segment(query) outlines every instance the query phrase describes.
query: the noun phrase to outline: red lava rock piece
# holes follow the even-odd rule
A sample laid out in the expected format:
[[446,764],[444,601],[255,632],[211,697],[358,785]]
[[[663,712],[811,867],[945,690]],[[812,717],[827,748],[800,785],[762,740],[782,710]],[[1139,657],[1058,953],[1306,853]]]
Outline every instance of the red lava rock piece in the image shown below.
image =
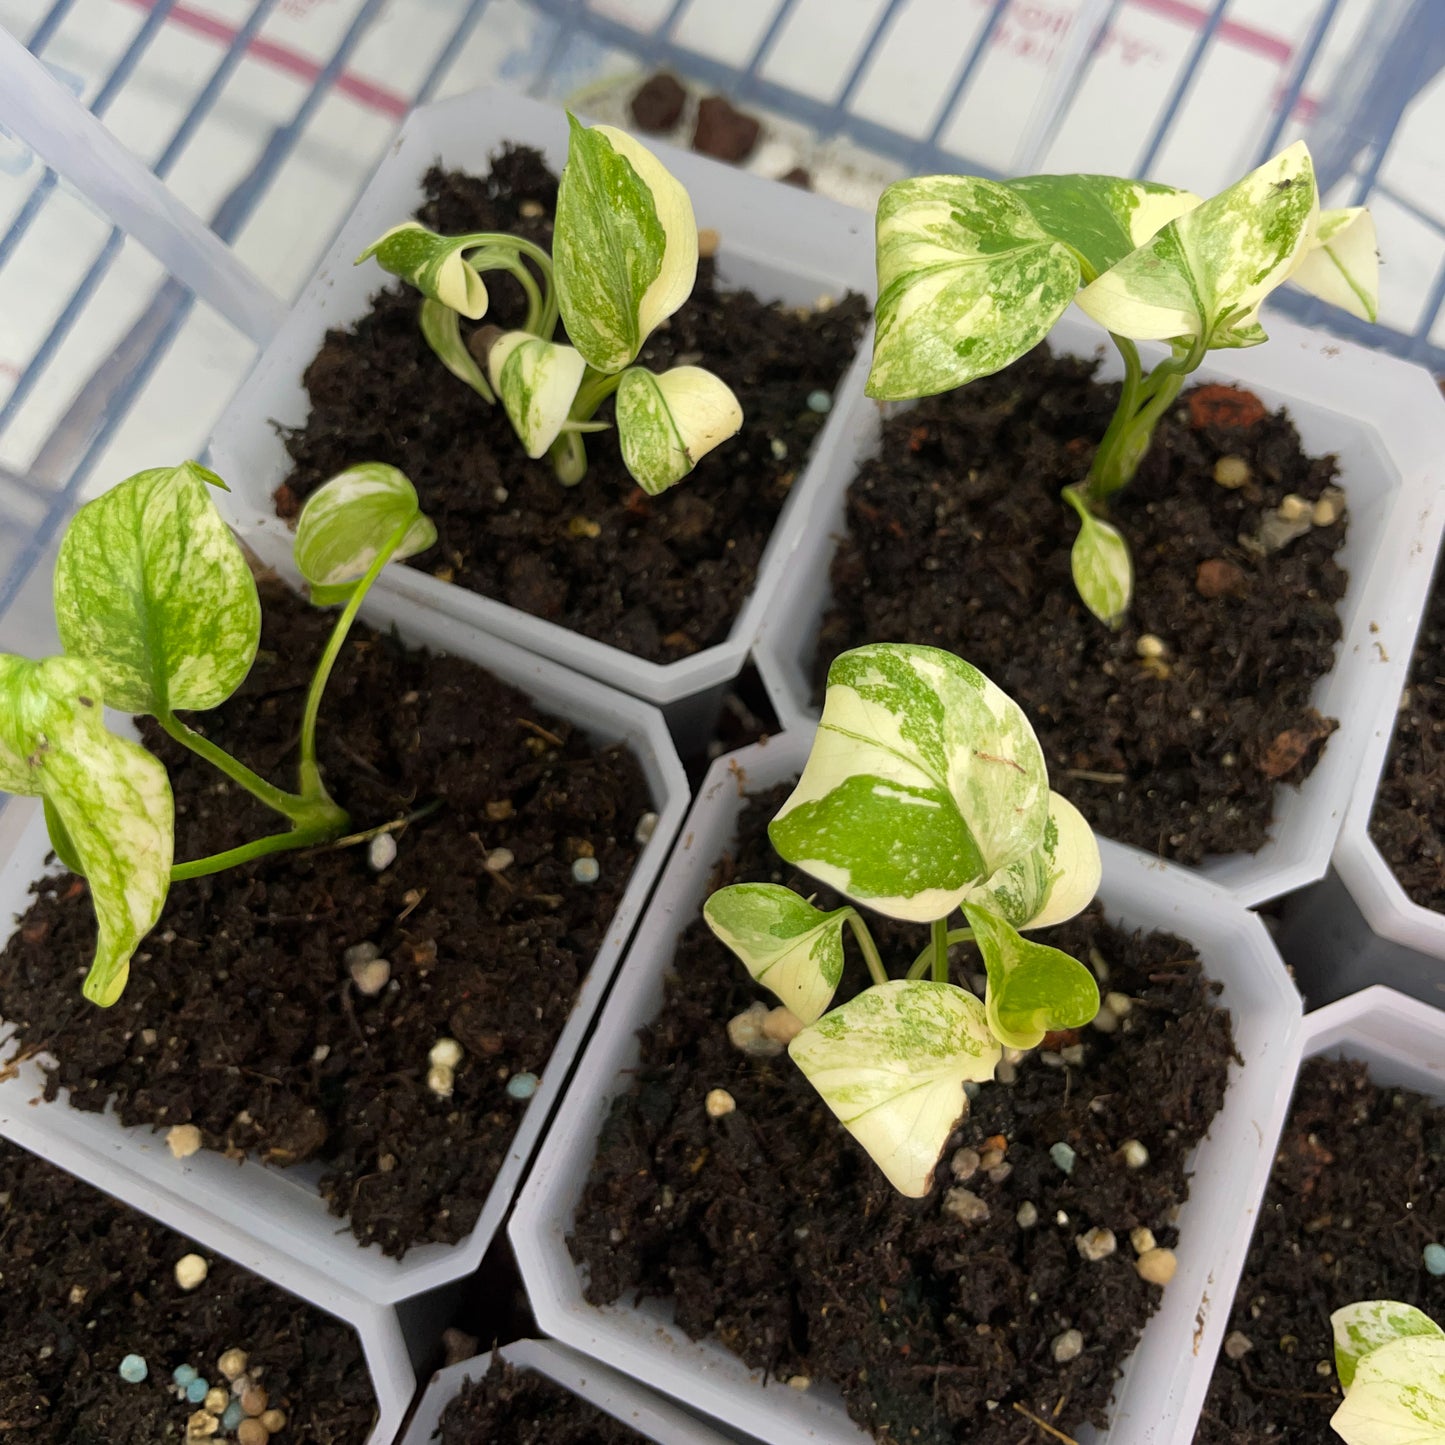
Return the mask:
[[1205,384],[1194,389],[1185,397],[1189,408],[1191,426],[1196,430],[1211,426],[1241,428],[1251,426],[1265,417],[1266,411],[1262,403],[1253,394],[1233,386],[1218,384]]
[[1199,563],[1196,576],[1196,590],[1200,596],[1210,599],[1241,595],[1248,589],[1247,577],[1243,570],[1235,564],[1223,558],[1212,558]]
[[680,119],[687,96],[687,90],[676,77],[666,72],[659,72],[648,79],[633,95],[630,106],[632,119],[639,129],[653,133],[670,131]]
[[692,142],[693,150],[730,163],[740,163],[751,155],[759,140],[762,127],[758,119],[734,108],[726,98],[720,95],[706,97],[700,104]]
[[1329,735],[1334,727],[1325,720],[1316,716],[1303,727],[1289,728],[1278,734],[1268,746],[1259,765],[1261,772],[1271,779],[1280,779],[1295,769],[1306,757],[1316,742]]

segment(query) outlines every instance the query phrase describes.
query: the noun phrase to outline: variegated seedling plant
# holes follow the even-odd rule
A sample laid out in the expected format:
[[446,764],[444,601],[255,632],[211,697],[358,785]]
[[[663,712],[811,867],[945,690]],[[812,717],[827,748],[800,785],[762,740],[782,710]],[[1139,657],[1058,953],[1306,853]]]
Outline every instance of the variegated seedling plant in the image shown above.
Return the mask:
[[[694,287],[698,262],[698,233],[689,194],[652,153],[627,133],[608,126],[585,127],[569,114],[569,155],[560,179],[551,254],[526,238],[495,231],[442,236],[413,221],[391,229],[362,253],[421,291],[420,326],[426,341],[447,370],[490,403],[500,400],[529,458],[549,457],[561,482],[575,486],[587,472],[584,434],[607,429],[595,416],[600,405],[615,393],[615,425],[624,462],[642,490],[655,496],[683,479],[703,456],[740,429],[743,412],[725,382],[695,364],[676,366],[660,374],[633,363],[651,333],[685,303]],[[529,308],[521,330],[479,329],[471,342],[484,352],[485,373],[461,334],[461,319],[481,320],[490,306],[483,273],[506,272],[524,288]],[[560,318],[570,345],[553,340]]]
[[[868,394],[887,401],[937,394],[1002,369],[1041,342],[1072,301],[1107,330],[1123,358],[1121,400],[1084,477],[1063,492],[1081,524],[1070,556],[1080,598],[1099,619],[1116,626],[1132,597],[1133,569],[1126,541],[1104,517],[1110,497],[1129,482],[1146,454],[1157,423],[1210,350],[1255,346],[1267,340],[1258,312],[1269,294],[1286,281],[1372,322],[1377,315],[1378,263],[1373,222],[1364,208],[1320,211],[1310,152],[1298,142],[1210,200],[1161,184],[1100,175],[1041,175],[1001,181],[945,175],[904,180],[888,187],[879,201],[876,228],[879,301]],[[1170,354],[1146,372],[1136,342],[1167,341]]]
[[[1069,955],[1022,935],[1070,918],[1092,899],[1101,877],[1100,854],[1090,827],[1072,805],[1049,789],[1043,753],[1023,710],[981,673],[951,653],[920,645],[874,644],[839,655],[830,669],[822,718],[805,770],[768,831],[780,856],[854,902],[894,919],[930,924],[931,940],[901,977],[890,977],[863,916],[851,904],[826,912],[779,884],[743,883],[720,889],[703,906],[712,931],[804,1026],[789,1043],[790,1056],[895,1187],[910,1197],[927,1193],[938,1158],[966,1106],[965,1082],[991,1080],[1004,1049],[1032,1049],[1052,1030],[1082,1027],[1098,1013],[1100,993],[1091,971]],[[949,950],[969,941],[982,957],[987,981],[983,1000],[950,980]],[[851,931],[873,981],[864,991],[833,1007],[844,972],[844,927]],[[967,926],[948,927],[956,908]]]
[[1330,1421],[1333,1429],[1349,1445],[1445,1445],[1445,1331],[1421,1310],[1402,1302],[1379,1300],[1353,1304],[1332,1313],[1336,1370],[1345,1398]]
[[[308,499],[298,521],[294,557],[318,605],[344,604],[310,683],[299,738],[298,788],[293,793],[269,783],[179,716],[213,709],[233,694],[247,676],[257,652],[261,619],[258,591],[245,555],[215,508],[211,489],[226,489],[220,477],[193,462],[137,473],[77,511],[61,543],[54,575],[54,606],[63,653],[39,660],[0,653],[0,790],[41,799],[50,840],[60,862],[87,881],[99,927],[96,951],[82,991],[92,1002],[107,1007],[122,995],[136,948],[158,920],[172,883],[214,873],[264,855],[342,839],[349,816],[327,792],[317,760],[316,735],[321,696],[363,599],[386,563],[432,546],[436,530],[419,509],[414,489],[400,471],[378,464],[359,466],[330,480]],[[202,859],[174,861],[174,803],[166,769],[146,748],[106,726],[106,706],[153,717],[165,732],[286,820],[286,829]]]

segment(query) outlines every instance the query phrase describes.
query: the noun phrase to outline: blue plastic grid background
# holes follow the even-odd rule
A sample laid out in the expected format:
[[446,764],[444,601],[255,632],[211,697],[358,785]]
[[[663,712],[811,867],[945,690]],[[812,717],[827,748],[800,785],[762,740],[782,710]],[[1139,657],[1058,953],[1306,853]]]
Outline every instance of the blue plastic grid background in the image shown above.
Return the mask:
[[[597,0],[454,0],[434,38],[430,64],[403,89],[384,91],[381,106],[397,122],[407,106],[472,84],[457,62],[504,9],[533,11],[541,41],[530,56],[531,76],[511,76],[536,93],[550,93],[579,51],[616,55],[644,70],[660,64],[828,137],[842,137],[906,171],[961,170],[992,174],[990,166],[947,144],[952,120],[966,104],[1004,27],[1039,8],[1021,0],[977,0],[988,13],[954,58],[951,82],[921,134],[879,122],[855,103],[870,61],[894,36],[913,0],[875,0],[861,40],[826,100],[769,76],[769,59],[803,0],[771,0],[745,55],[725,61],[688,43],[684,23],[694,6],[730,0],[654,0],[637,5]],[[202,287],[200,295],[162,271],[148,302],[57,419],[21,473],[0,466],[0,618],[5,614],[55,537],[93,470],[200,300],[227,315],[227,306]],[[1387,195],[1380,173],[1401,117],[1445,63],[1445,7],[1436,0],[1379,0],[1347,92],[1336,82],[1324,125],[1307,130],[1324,183],[1354,174],[1354,203]],[[304,71],[309,84],[291,114],[273,128],[250,165],[205,219],[216,237],[234,243],[335,90],[358,86],[350,64],[385,11],[384,0],[351,0],[329,52]],[[1042,157],[1122,12],[1146,0],[1071,0],[1069,24],[1015,157]],[[1194,34],[1159,106],[1139,127],[1134,174],[1149,175],[1232,23],[1230,1],[1148,0],[1151,9],[1192,15]],[[228,24],[208,32],[218,43],[212,68],[151,165],[163,181],[207,122],[238,67],[259,43],[284,0],[232,0]],[[17,374],[0,412],[0,438],[44,387],[53,362],[83,322],[86,306],[131,241],[116,225]],[[1300,296],[1280,295],[1279,304],[1300,318],[1445,370],[1445,350],[1432,336],[1445,294],[1444,250],[1413,328],[1371,328]],[[1343,0],[1319,0],[1290,55],[1254,152],[1261,160],[1276,148],[1308,86]],[[102,122],[170,23],[207,24],[206,12],[169,0],[114,0],[145,11],[144,18],[94,88],[87,108]],[[0,235],[0,277],[64,182],[45,168]],[[77,0],[56,0],[15,36],[41,60]],[[229,315],[259,348],[283,312],[279,303]],[[1389,198],[1443,238],[1445,218],[1398,192]],[[228,260],[242,288],[255,282],[238,261]]]

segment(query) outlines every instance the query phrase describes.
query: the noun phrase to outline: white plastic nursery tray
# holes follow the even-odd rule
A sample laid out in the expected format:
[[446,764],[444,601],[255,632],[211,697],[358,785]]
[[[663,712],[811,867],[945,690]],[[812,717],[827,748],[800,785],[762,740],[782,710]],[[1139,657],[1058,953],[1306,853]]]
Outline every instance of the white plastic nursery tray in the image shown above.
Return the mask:
[[[1197,870],[1250,907],[1322,878],[1354,787],[1373,744],[1392,729],[1396,702],[1404,682],[1445,519],[1445,406],[1430,374],[1398,359],[1301,328],[1272,315],[1265,317],[1271,340],[1256,349],[1211,354],[1192,381],[1236,382],[1256,393],[1269,408],[1287,407],[1307,455],[1337,454],[1348,507],[1347,539],[1339,557],[1350,578],[1341,606],[1343,634],[1333,670],[1318,682],[1311,703],[1323,715],[1340,721],[1311,776],[1299,787],[1276,788],[1272,837],[1256,854],[1211,855]],[[863,459],[877,453],[883,409],[866,401],[848,417],[846,438],[829,451],[810,530],[770,609],[756,648],[760,672],[784,726],[816,721],[811,675],[820,622],[831,597],[829,571],[839,536],[846,532],[846,493]],[[1116,380],[1122,369],[1102,330],[1072,308],[1049,336],[1057,350],[1086,358],[1107,350],[1100,377]]]
[[[63,1098],[43,1104],[43,1058],[27,1060],[0,1082],[0,1131],[103,1187],[111,1170],[128,1172],[168,1208],[184,1210],[247,1245],[247,1263],[291,1286],[294,1271],[303,1270],[346,1295],[388,1305],[468,1275],[477,1268],[507,1209],[678,829],[689,800],[687,784],[662,716],[657,709],[403,599],[371,597],[362,610],[362,618],[378,629],[393,626],[405,641],[469,659],[522,690],[548,711],[574,721],[598,742],[628,742],[642,766],[658,818],[532,1099],[520,1110],[517,1131],[471,1235],[455,1245],[429,1244],[413,1248],[401,1261],[360,1246],[341,1220],[327,1212],[309,1169],[285,1171],[250,1160],[241,1166],[209,1149],[178,1161],[171,1156],[162,1134],[143,1126],[122,1128],[112,1114],[74,1110]],[[43,873],[50,846],[41,810],[31,799],[13,803],[0,818],[0,927],[8,937],[11,920],[27,909],[31,882]]]
[[438,1429],[442,1413],[466,1381],[482,1378],[497,1355],[518,1369],[541,1375],[588,1402],[657,1445],[725,1445],[725,1437],[635,1382],[586,1357],[549,1340],[523,1340],[438,1371],[429,1384],[399,1445],[429,1445]]
[[[310,412],[301,377],[330,328],[346,327],[367,313],[370,297],[391,281],[372,263],[354,267],[356,255],[387,228],[412,215],[423,198],[421,179],[432,163],[482,173],[505,140],[535,145],[558,172],[566,159],[567,127],[564,111],[502,91],[482,90],[413,112],[286,321],[225,413],[211,440],[211,463],[234,490],[221,504],[244,539],[271,563],[290,555],[290,531],[275,515],[271,495],[292,469],[273,422],[299,427]],[[861,403],[870,343],[866,339],[835,393],[833,413],[814,445],[809,465],[794,484],[760,564],[757,583],[724,642],[669,664],[650,662],[406,566],[388,569],[379,585],[659,704],[672,704],[719,687],[738,674],[816,507],[824,478],[833,471],[846,417]],[[699,226],[719,231],[719,281],[793,306],[854,290],[871,297],[875,286],[871,216],[791,186],[778,184],[648,140],[692,196]],[[438,386],[461,385],[438,367]]]
[[[537,1321],[549,1334],[771,1445],[860,1445],[868,1439],[848,1418],[835,1390],[819,1386],[802,1393],[776,1381],[767,1383],[714,1340],[692,1341],[673,1325],[670,1305],[655,1300],[598,1308],[587,1304],[566,1241],[612,1099],[627,1088],[639,1055],[637,1030],[656,1016],[678,937],[699,912],[714,862],[732,842],[746,789],[759,790],[797,775],[806,757],[812,729],[793,732],[722,758],[711,767],[595,1032],[521,1195],[509,1229]],[[1204,1396],[1273,1156],[1295,1073],[1301,1022],[1300,1001],[1260,920],[1206,880],[1118,845],[1104,842],[1101,896],[1111,918],[1125,926],[1169,930],[1193,943],[1232,1014],[1242,1068],[1233,1067],[1224,1105],[1192,1159],[1191,1194],[1179,1221],[1178,1271],[1125,1370],[1112,1404],[1108,1445],[1162,1445],[1187,1442]]]

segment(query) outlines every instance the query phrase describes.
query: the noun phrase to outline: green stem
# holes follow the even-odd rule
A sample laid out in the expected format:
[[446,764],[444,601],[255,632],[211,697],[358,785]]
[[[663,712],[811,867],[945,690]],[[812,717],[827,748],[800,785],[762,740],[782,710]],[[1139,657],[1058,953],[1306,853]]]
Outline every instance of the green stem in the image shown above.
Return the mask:
[[585,445],[581,434],[575,431],[565,431],[560,433],[548,451],[555,473],[562,484],[570,487],[582,482],[587,468],[587,459]]
[[878,949],[866,924],[861,917],[854,912],[850,912],[847,920],[865,960],[871,977],[874,984],[883,984],[889,980]]
[[[934,944],[931,940],[929,945],[924,948],[916,958],[906,974],[908,980],[918,980],[930,971],[934,959],[935,949]],[[955,944],[974,941],[975,935],[971,928],[965,927],[948,931],[945,944],[950,947]]]
[[931,927],[933,959],[932,963],[933,981],[937,983],[947,983],[949,979],[948,954],[948,930],[946,917],[933,920]]
[[591,419],[602,402],[616,391],[624,373],[601,373],[588,366],[569,412],[569,421],[586,421]]
[[[318,821],[308,826],[293,826],[289,831],[268,836],[228,850],[186,863],[173,865],[170,875],[172,883],[210,875],[276,852],[298,849],[329,840],[335,825],[328,821]],[[345,826],[346,815],[341,813],[341,826]]]
[[[478,271],[502,270],[515,277],[526,293],[528,300],[528,310],[522,329],[533,335],[543,335],[542,328],[544,319],[547,314],[548,304],[532,273],[518,256],[502,253],[478,258],[470,263]],[[545,334],[550,340],[550,330]]]
[[552,257],[544,248],[524,238],[506,233],[489,233],[473,233],[464,238],[469,248],[485,247],[491,250],[512,250],[531,260],[542,274],[544,286],[544,299],[534,334],[551,341],[559,316],[559,312]]

